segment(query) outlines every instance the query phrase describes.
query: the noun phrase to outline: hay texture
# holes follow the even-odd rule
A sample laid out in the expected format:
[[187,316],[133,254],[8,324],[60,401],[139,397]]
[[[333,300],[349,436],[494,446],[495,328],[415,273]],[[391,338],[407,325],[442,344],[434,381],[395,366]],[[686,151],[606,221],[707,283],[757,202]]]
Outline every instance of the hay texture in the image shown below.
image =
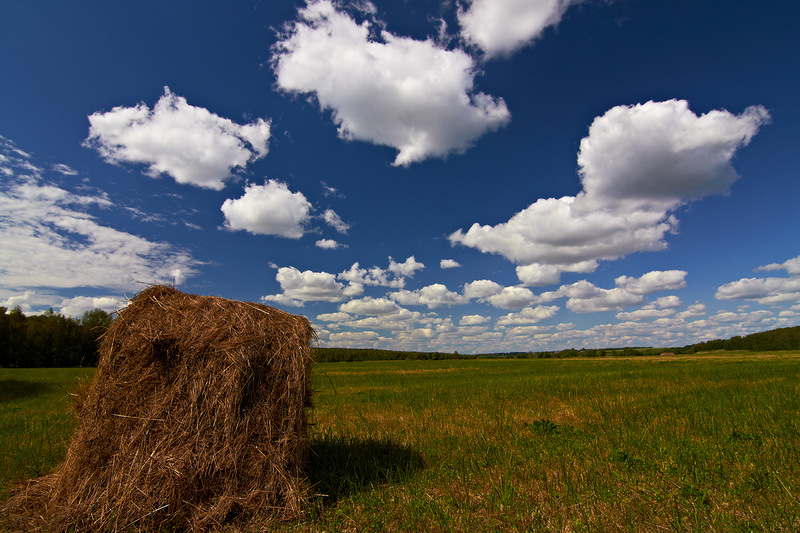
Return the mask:
[[303,473],[307,454],[307,409],[310,405],[310,344],[314,333],[307,319],[261,305],[186,294],[165,286],[153,286],[137,295],[113,322],[102,341],[98,368],[93,382],[80,389],[76,404],[78,425],[64,461],[53,474],[20,485],[3,505],[0,526],[23,531],[211,530],[246,527],[298,516],[306,503],[307,483]]

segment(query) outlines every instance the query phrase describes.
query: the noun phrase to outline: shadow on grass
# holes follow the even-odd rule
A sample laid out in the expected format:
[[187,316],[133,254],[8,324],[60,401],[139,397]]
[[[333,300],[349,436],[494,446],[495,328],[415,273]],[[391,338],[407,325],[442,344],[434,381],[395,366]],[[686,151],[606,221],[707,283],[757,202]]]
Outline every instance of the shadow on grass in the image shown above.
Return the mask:
[[326,436],[320,439],[312,439],[307,473],[316,497],[321,498],[324,505],[332,505],[339,499],[354,493],[367,490],[376,485],[401,483],[423,468],[424,463],[420,454],[408,447],[395,444],[390,441],[375,439],[362,439]]
[[20,399],[25,397],[38,396],[55,390],[52,384],[38,382],[12,379],[0,380],[0,403]]

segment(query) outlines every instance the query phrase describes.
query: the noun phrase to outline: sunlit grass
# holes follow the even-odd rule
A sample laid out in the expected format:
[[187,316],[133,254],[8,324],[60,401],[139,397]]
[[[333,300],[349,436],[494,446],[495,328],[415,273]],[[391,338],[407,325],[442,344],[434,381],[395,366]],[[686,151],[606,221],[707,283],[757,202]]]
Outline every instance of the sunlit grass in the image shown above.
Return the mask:
[[325,496],[318,496],[316,511],[302,527],[314,530],[544,531],[796,531],[800,526],[800,394],[800,359],[796,354],[780,357],[693,357],[583,360],[532,360],[356,363],[316,365],[316,402],[312,443],[321,437],[378,438],[419,455],[422,467],[409,468],[399,482],[372,481],[325,506]]
[[[407,361],[316,364],[313,371],[314,407],[311,412],[309,477],[315,494],[305,520],[281,527],[296,531],[799,531],[800,519],[800,355],[794,353],[777,356],[738,355],[552,360]],[[3,451],[3,481],[42,475],[58,461],[71,424],[66,391],[85,370],[42,371],[38,377],[19,370],[0,370],[0,382],[44,383],[20,393],[0,397],[0,446]]]

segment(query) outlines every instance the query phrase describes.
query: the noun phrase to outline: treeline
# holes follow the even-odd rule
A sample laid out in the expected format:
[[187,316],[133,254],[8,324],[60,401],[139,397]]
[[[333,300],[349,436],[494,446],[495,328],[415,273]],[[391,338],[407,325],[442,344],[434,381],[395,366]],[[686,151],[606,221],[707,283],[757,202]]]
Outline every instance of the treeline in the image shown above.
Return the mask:
[[629,347],[616,349],[568,349],[559,351],[543,352],[532,352],[516,355],[523,358],[567,358],[571,357],[644,356],[659,355],[663,353],[680,354],[689,354],[710,351],[767,351],[800,350],[800,326],[765,331],[744,336],[735,336],[729,339],[719,339],[688,345],[682,347],[658,348]]
[[313,358],[315,362],[345,362],[368,361],[409,360],[430,360],[463,359],[477,358],[477,355],[463,355],[458,353],[430,352],[397,351],[373,349],[341,348],[331,348],[315,347],[313,350]]
[[609,357],[618,356],[625,357],[658,355],[666,351],[675,351],[672,349],[629,347],[623,348],[601,349],[575,349],[571,348],[558,351],[539,351],[516,354],[515,358],[552,358],[595,357]]
[[25,316],[18,307],[10,311],[0,306],[0,367],[52,367],[95,366],[98,361],[99,339],[112,320],[111,314],[99,309],[86,312],[81,319],[66,317],[50,310],[40,315]]
[[800,326],[796,326],[751,334],[743,337],[737,336],[724,340],[718,339],[695,344],[679,349],[682,353],[693,353],[703,351],[730,350],[766,351],[771,350],[800,350]]

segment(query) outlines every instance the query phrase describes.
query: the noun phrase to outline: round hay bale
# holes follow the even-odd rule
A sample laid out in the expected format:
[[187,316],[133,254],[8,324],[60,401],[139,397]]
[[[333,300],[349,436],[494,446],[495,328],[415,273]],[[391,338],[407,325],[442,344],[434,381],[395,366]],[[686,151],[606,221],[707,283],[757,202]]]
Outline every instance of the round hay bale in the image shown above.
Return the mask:
[[1,510],[8,528],[29,531],[88,531],[186,529],[206,532],[226,525],[267,524],[302,514],[308,492],[304,471],[308,448],[306,411],[311,399],[309,383],[313,331],[307,319],[259,304],[186,294],[166,286],[153,286],[138,294],[114,320],[101,343],[99,364],[93,381],[79,391],[76,403],[78,424],[64,461],[52,474],[17,487]]

